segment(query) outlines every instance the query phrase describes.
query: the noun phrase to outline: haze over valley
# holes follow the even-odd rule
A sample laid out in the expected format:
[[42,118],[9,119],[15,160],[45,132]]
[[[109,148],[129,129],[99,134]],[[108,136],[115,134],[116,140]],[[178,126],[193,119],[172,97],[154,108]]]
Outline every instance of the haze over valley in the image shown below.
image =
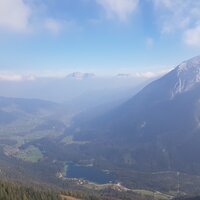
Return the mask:
[[181,0],[81,0],[74,1],[66,0],[57,1],[53,0],[0,0],[0,199],[5,200],[182,200],[195,200],[200,198],[200,54],[200,30],[199,26],[200,18],[200,5],[199,1]]

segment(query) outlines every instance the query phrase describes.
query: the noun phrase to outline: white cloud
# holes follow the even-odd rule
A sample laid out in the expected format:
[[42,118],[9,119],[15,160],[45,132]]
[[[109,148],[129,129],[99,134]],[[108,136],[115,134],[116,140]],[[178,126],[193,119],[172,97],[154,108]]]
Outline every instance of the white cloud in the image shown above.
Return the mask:
[[42,3],[40,4],[34,4],[33,1],[19,0],[0,0],[0,30],[4,30],[12,32],[26,33],[35,32],[40,32],[40,31],[45,29],[54,34],[59,34],[62,29],[64,25],[66,25],[65,29],[69,29],[69,24],[71,25],[71,23],[63,23],[61,21],[51,18],[50,17],[46,15],[45,10],[40,8],[44,5]]
[[139,0],[96,0],[97,3],[103,7],[106,12],[108,18],[111,18],[116,17],[120,20],[123,21],[127,21],[129,17],[136,9],[139,3]]
[[160,20],[162,25],[162,32],[165,33],[169,33],[174,32],[178,30],[184,30],[188,28],[189,27],[193,26],[198,22],[200,21],[200,1],[186,0],[152,0],[154,4]]
[[183,36],[183,39],[186,44],[193,47],[200,47],[200,25],[198,25],[194,28],[193,28],[186,30]]
[[[42,78],[46,78],[61,79],[65,78],[67,74],[73,73],[75,71],[74,68],[73,69],[63,70],[65,69],[53,70],[45,70],[21,71],[4,70],[0,70],[0,81],[18,82],[25,81],[34,81]],[[128,77],[147,80],[148,79],[157,78],[165,74],[171,70],[171,68],[165,69],[167,68],[164,68],[160,70],[142,71],[137,71],[133,72],[130,68],[130,71],[125,71],[128,73],[122,73],[118,71],[117,74],[125,75]],[[105,75],[105,70],[103,73],[100,71],[96,71],[84,70],[86,71],[84,72],[97,74],[97,77],[104,77],[111,78],[114,76],[115,72],[110,73]],[[77,71],[82,71],[78,69],[77,69]],[[123,69],[119,71],[124,71],[124,69]]]
[[42,78],[50,78],[61,79],[65,77],[66,77],[67,74],[72,73],[74,69],[69,70],[71,71],[64,69],[59,69],[55,70],[0,70],[0,81],[11,81],[15,82],[26,81],[33,81]]
[[0,0],[0,28],[18,32],[24,32],[28,31],[29,20],[31,15],[31,10],[27,4],[25,4],[23,0]]
[[134,76],[138,78],[150,79],[159,77],[169,72],[171,69],[162,69],[164,70],[153,71],[139,72],[135,73]]
[[162,33],[166,34],[167,33],[171,33],[178,32],[183,35],[183,39],[185,44],[192,46],[200,47],[200,41],[199,37],[200,31],[200,1],[194,0],[151,0],[149,1],[153,1],[154,4],[160,21]]
[[173,8],[174,4],[175,4],[179,1],[175,0],[154,0],[154,2],[157,7],[162,6],[164,6],[170,9]]
[[45,28],[54,34],[56,34],[60,33],[61,29],[62,31],[62,26],[61,22],[58,21],[54,19],[49,19],[51,18],[45,20]]
[[22,79],[23,78],[19,75],[12,75],[0,74],[0,81],[21,81]]
[[26,75],[18,73],[10,72],[0,72],[0,81],[12,81],[16,82],[17,80],[17,82],[22,81],[29,81],[27,80],[31,81],[36,79],[36,76],[30,74],[30,75],[28,74]]

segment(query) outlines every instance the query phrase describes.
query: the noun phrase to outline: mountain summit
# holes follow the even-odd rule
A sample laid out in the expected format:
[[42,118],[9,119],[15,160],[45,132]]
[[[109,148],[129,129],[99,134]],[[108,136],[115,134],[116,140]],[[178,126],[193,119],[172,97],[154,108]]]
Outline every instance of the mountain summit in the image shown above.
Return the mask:
[[200,55],[189,60],[183,62],[179,65],[173,70],[165,75],[159,79],[153,82],[143,89],[137,96],[140,96],[141,94],[148,93],[147,95],[153,96],[153,94],[157,96],[155,100],[163,99],[164,98],[168,99],[172,99],[176,96],[189,91],[193,89],[198,86],[199,86],[200,82]]
[[172,92],[173,95],[178,94],[183,92],[188,91],[193,88],[198,84],[200,83],[200,56],[199,56],[191,59],[182,63],[173,71],[170,73],[176,73],[177,79]]
[[95,74],[91,73],[84,73],[78,72],[74,72],[72,73],[66,76],[68,77],[65,78],[70,78],[79,80],[86,79],[94,78],[95,76]]
[[[101,139],[107,141],[105,142],[111,141],[120,148],[129,149],[131,163],[134,163],[133,168],[144,170],[179,170],[197,172],[200,174],[200,160],[199,154],[200,150],[200,118],[200,57],[196,57],[182,63],[173,70],[161,78],[151,83],[143,89],[136,95],[116,109],[101,117],[92,122],[92,130],[101,130]],[[194,168],[192,166],[199,166]]]

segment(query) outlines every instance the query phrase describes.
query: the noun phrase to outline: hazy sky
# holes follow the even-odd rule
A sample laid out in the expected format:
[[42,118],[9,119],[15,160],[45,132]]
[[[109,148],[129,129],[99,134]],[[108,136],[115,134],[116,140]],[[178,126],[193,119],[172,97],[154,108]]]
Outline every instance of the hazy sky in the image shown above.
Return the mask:
[[166,68],[172,67],[183,60],[200,54],[200,0],[0,0],[0,71],[39,71],[87,71],[105,73],[129,72],[159,70]]

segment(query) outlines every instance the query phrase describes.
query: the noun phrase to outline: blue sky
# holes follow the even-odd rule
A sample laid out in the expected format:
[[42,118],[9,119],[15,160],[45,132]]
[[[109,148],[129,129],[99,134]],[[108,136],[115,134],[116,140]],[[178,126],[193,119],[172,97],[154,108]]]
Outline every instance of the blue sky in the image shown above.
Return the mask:
[[104,74],[147,72],[157,73],[167,68],[171,68],[186,59],[200,54],[200,0],[183,0],[0,0],[0,71],[4,73],[8,71],[17,72],[57,72],[86,71]]

